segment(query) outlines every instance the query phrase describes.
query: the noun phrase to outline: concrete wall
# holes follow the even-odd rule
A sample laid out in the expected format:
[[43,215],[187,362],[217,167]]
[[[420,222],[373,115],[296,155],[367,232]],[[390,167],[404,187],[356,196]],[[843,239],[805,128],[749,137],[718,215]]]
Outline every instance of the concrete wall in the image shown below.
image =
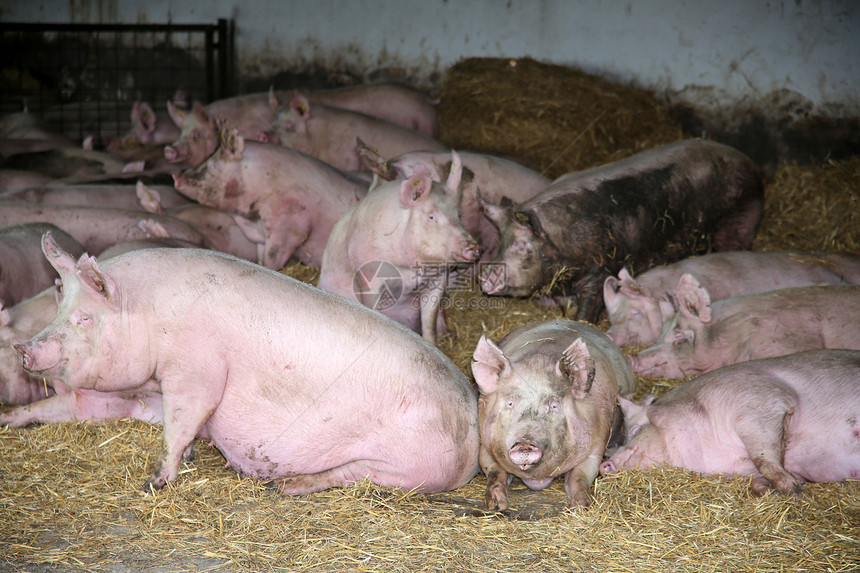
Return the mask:
[[664,94],[670,102],[687,101],[699,107],[716,107],[760,101],[787,101],[826,116],[860,116],[860,2],[853,0],[723,0],[716,2],[688,0],[644,0],[617,2],[598,0],[399,0],[180,0],[0,0],[0,19],[5,22],[174,23],[214,22],[218,18],[234,18],[240,78],[270,77],[286,70],[302,70],[309,66],[361,75],[385,71],[426,84],[438,83],[445,69],[465,57],[526,57],[570,66]]

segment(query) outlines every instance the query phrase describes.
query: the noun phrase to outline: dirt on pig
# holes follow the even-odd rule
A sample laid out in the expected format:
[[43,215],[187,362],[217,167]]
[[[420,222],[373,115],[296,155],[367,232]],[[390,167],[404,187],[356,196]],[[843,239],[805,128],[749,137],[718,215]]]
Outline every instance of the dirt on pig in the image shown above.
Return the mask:
[[[153,496],[139,490],[160,450],[161,428],[132,420],[102,424],[62,424],[22,430],[0,429],[0,570],[40,573],[211,571],[249,572],[438,571],[644,572],[753,571],[860,571],[860,480],[837,484],[807,484],[800,498],[772,495],[753,498],[745,481],[670,469],[630,471],[596,479],[590,508],[569,510],[561,478],[539,493],[513,483],[508,512],[484,511],[485,478],[480,474],[458,490],[427,496],[377,487],[367,482],[300,497],[284,497],[226,467],[222,456],[204,440],[196,441],[197,459],[184,465],[177,480]],[[574,70],[526,60],[465,60],[449,71],[439,91],[441,139],[460,148],[479,148],[518,157],[553,176],[607,162],[684,136],[654,96]],[[783,164],[766,184],[765,214],[753,249],[857,250],[860,239],[857,203],[860,192],[860,156],[848,160],[807,165]],[[559,309],[542,305],[542,300],[486,297],[476,289],[463,289],[447,297],[449,332],[438,341],[441,348],[468,376],[475,343],[483,333],[496,342],[515,327],[563,315]],[[636,397],[648,392],[663,394],[683,380],[637,378]],[[313,285],[319,269],[295,263],[284,272]]]

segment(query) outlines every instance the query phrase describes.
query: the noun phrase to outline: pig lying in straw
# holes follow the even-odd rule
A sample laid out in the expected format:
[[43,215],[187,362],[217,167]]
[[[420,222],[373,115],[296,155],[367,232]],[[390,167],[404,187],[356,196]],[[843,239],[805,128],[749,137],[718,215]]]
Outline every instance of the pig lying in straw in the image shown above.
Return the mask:
[[599,467],[602,475],[621,469],[645,469],[656,466],[678,466],[705,474],[751,475],[753,492],[761,494],[773,489],[783,493],[799,495],[804,482],[826,482],[860,478],[860,352],[848,350],[812,350],[780,357],[747,361],[715,370],[676,387],[655,401],[652,395],[638,404],[619,398],[625,417],[626,443]]
[[711,303],[708,293],[692,275],[684,274],[675,290],[680,309],[665,325],[660,337],[654,345],[629,358],[635,372],[643,376],[679,378],[702,373],[737,362],[820,348],[844,348],[860,350],[860,285],[796,287],[728,298]]
[[619,346],[636,345],[650,346],[659,338],[663,324],[680,308],[674,294],[679,281],[684,274],[690,274],[707,290],[712,301],[784,288],[817,285],[860,284],[860,255],[841,253],[765,252],[734,251],[708,254],[653,268],[634,278],[624,267],[616,277],[607,277],[604,283],[604,300],[611,325],[607,333]]
[[[454,489],[468,482],[478,470],[477,404],[475,394],[464,374],[433,345],[391,320],[360,305],[329,294],[281,274],[222,253],[196,249],[144,249],[101,262],[84,254],[77,262],[46,234],[42,249],[62,277],[62,295],[56,317],[43,331],[17,346],[27,372],[54,379],[97,399],[131,404],[142,394],[149,411],[140,413],[164,422],[163,451],[143,489],[158,489],[177,477],[180,459],[197,435],[211,440],[238,473],[262,479],[272,479],[284,493],[301,494],[349,484],[367,478],[377,484],[429,492]],[[0,423],[21,426],[30,422],[14,410],[0,416]]]

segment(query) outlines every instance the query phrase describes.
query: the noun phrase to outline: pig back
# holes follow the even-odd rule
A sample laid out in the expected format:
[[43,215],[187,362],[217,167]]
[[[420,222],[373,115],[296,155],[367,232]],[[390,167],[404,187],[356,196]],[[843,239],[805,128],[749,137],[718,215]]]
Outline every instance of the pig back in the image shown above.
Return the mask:
[[[733,250],[740,247],[731,242],[751,237],[757,223],[763,196],[763,186],[758,169],[751,160],[733,148],[709,141],[684,140],[635,154],[623,160],[562,176],[535,197],[521,205],[519,210],[537,232],[556,249],[560,260],[603,265],[611,272],[616,272],[625,264],[640,268],[705,251],[712,243],[715,250]],[[730,240],[721,238],[732,233],[738,236]]]

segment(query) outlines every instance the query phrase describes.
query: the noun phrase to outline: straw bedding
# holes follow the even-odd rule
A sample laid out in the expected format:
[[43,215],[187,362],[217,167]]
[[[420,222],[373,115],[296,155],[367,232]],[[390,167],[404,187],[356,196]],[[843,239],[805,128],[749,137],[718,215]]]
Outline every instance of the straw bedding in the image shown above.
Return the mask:
[[[59,424],[24,430],[0,429],[0,570],[37,572],[130,571],[543,571],[843,571],[860,570],[860,480],[837,484],[806,484],[802,498],[771,495],[755,499],[741,479],[702,476],[676,469],[625,472],[596,480],[592,507],[569,510],[561,479],[539,493],[514,483],[509,512],[493,513],[483,511],[485,479],[480,475],[456,491],[426,496],[380,488],[368,483],[292,499],[229,471],[217,450],[198,439],[196,460],[185,465],[179,479],[154,496],[139,491],[159,452],[161,428],[126,419],[101,425]],[[440,111],[443,141],[460,148],[475,148],[519,157],[550,176],[607,162],[685,136],[649,94],[570,70],[529,61],[467,60],[451,69],[442,85]],[[802,166],[784,164],[767,184],[765,215],[754,249],[857,250],[860,233],[856,201],[860,184],[860,157],[845,161]],[[562,315],[534,300],[491,299],[472,291],[454,292],[470,309],[448,311],[450,333],[440,339],[440,347],[468,374],[469,358],[481,333],[497,341],[515,326]],[[682,381],[638,378],[637,392],[663,393]],[[284,271],[314,284],[319,270],[294,264]]]

